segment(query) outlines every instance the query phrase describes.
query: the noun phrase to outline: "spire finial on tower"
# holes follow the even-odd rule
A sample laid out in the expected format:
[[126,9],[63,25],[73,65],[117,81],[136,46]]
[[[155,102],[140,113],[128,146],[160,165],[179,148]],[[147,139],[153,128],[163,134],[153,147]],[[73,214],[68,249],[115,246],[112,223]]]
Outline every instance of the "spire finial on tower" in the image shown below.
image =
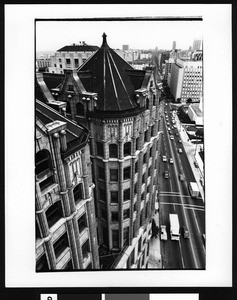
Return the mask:
[[102,36],[103,37],[103,41],[102,46],[108,45],[107,44],[107,38],[106,40],[107,36],[105,32],[104,32]]

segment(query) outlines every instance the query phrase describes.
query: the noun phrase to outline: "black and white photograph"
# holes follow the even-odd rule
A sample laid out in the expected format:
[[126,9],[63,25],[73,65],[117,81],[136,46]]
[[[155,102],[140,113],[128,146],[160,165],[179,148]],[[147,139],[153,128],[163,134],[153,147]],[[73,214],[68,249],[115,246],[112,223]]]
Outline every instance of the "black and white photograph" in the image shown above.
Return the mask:
[[[230,67],[228,58],[229,52],[224,55],[221,46],[229,49],[230,5],[215,6],[217,12],[222,8],[223,20],[218,22],[211,5],[146,5],[79,5],[37,5],[24,11],[26,25],[19,23],[18,35],[9,18],[7,23],[12,33],[6,40],[12,46],[14,38],[19,43],[22,34],[29,34],[27,51],[19,49],[19,57],[25,56],[25,77],[18,74],[19,83],[25,80],[23,102],[7,108],[13,115],[8,120],[14,120],[14,111],[23,110],[21,132],[27,135],[22,149],[23,136],[17,133],[15,146],[28,157],[29,165],[23,163],[23,172],[9,171],[11,180],[17,177],[14,190],[7,190],[8,201],[6,206],[7,246],[7,282],[12,286],[26,284],[51,286],[64,283],[64,278],[73,278],[65,284],[71,286],[92,286],[97,285],[128,286],[140,284],[151,286],[178,286],[218,284],[228,285],[230,281],[231,254],[231,202],[228,177],[230,134],[224,127],[231,121],[229,72],[221,78],[221,83],[216,82],[216,66],[223,55],[226,68]],[[225,84],[225,105],[220,106],[218,86]],[[7,9],[12,20],[18,18],[17,5]],[[13,223],[20,219],[21,231],[24,235],[24,243]],[[216,23],[222,27],[217,31],[222,40],[213,46],[213,41],[218,41],[217,32],[213,33]],[[9,140],[13,134],[12,126],[20,125],[10,123]],[[13,255],[16,244],[19,250],[18,258]],[[9,95],[14,92],[8,79]],[[220,136],[227,139],[225,143],[220,142]],[[24,269],[22,278],[16,274]],[[223,194],[227,199],[222,207]],[[11,59],[11,49],[6,54]],[[11,68],[6,77],[11,78]],[[12,148],[7,155],[11,157]]]
[[[165,20],[146,18],[142,20],[136,19],[80,21],[52,21],[36,20],[36,80],[35,85],[36,133],[35,140],[36,210],[36,271],[100,269],[104,270],[131,269],[205,269],[205,225],[204,158],[203,85],[202,17]],[[159,36],[148,35],[151,29],[163,33]],[[183,31],[188,23],[189,27],[184,36]],[[48,53],[50,46],[55,52]],[[56,30],[61,34],[52,36]]]

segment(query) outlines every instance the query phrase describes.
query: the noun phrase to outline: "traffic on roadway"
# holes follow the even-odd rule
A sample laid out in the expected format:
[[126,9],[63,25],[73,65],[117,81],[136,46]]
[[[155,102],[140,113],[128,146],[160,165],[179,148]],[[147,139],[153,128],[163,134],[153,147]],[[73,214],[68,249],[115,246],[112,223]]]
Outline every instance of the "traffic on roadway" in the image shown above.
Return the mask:
[[205,209],[204,200],[198,192],[198,196],[190,190],[190,182],[195,184],[195,178],[186,153],[182,143],[181,136],[175,122],[175,110],[170,110],[170,104],[166,102],[162,102],[161,123],[161,129],[163,132],[160,153],[159,184],[160,188],[159,193],[159,226],[162,231],[160,238],[160,246],[162,261],[162,268],[167,269],[205,269]]

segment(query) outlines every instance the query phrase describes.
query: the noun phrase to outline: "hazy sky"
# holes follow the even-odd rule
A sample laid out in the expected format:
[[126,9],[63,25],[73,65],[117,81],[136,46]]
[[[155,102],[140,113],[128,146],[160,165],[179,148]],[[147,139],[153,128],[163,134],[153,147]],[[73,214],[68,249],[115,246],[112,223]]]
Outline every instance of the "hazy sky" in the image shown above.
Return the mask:
[[203,32],[202,31],[202,21],[150,21],[36,21],[36,51],[55,51],[64,46],[81,41],[85,41],[87,44],[101,46],[102,42],[102,35],[104,31],[107,35],[107,39],[108,45],[112,48],[122,48],[122,45],[127,44],[133,49],[153,49],[157,48],[171,50],[173,41],[176,41],[176,48],[181,49],[188,49],[193,43],[193,39],[202,39]]

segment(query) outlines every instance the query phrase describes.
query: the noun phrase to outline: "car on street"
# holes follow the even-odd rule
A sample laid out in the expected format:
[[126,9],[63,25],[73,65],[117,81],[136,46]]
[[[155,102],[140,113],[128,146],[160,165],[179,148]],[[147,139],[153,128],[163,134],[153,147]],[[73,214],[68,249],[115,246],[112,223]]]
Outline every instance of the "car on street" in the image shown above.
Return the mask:
[[165,162],[167,161],[167,158],[164,154],[162,157],[162,161]]
[[182,149],[180,148],[178,148],[178,152],[181,153],[182,153]]
[[166,127],[168,128],[168,132],[169,131],[172,129],[170,127]]
[[179,139],[178,142],[181,143],[182,143],[181,139]]
[[195,161],[194,160],[194,165],[197,169],[199,167],[198,163]]
[[177,126],[175,125],[172,126],[175,128],[177,128]]
[[168,123],[167,121],[167,125],[170,125],[169,121]]
[[182,229],[182,231],[184,238],[189,238],[189,232],[186,226],[183,226]]
[[172,165],[173,163],[173,159],[171,158],[170,157],[169,161]]
[[174,136],[172,135],[170,135],[170,139],[173,140],[174,140]]
[[202,234],[202,238],[205,246],[206,239],[205,234]]
[[183,174],[179,174],[179,180],[181,181],[185,181],[185,176]]
[[167,179],[170,177],[169,172],[166,170],[164,173],[164,178]]
[[200,178],[200,182],[203,187],[204,187],[204,182],[203,178]]
[[176,132],[175,135],[178,136],[180,135]]
[[161,240],[167,240],[167,236],[166,225],[161,225],[160,227],[161,231],[161,235],[160,236]]

